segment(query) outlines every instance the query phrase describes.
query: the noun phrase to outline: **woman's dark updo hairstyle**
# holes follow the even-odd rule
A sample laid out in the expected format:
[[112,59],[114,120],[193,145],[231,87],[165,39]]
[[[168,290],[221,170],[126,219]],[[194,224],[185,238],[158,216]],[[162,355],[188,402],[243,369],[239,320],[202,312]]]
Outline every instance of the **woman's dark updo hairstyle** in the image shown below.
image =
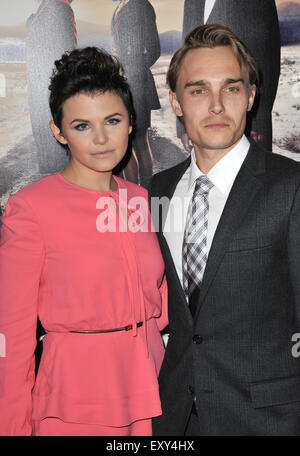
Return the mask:
[[130,125],[134,125],[135,116],[132,99],[129,86],[123,74],[123,70],[121,65],[117,58],[107,53],[105,50],[94,47],[87,47],[82,49],[77,49],[64,53],[60,60],[55,61],[55,67],[50,82],[49,88],[50,92],[49,103],[51,112],[55,125],[62,131],[63,103],[69,98],[79,93],[103,93],[108,91],[120,96],[127,110],[129,118]]

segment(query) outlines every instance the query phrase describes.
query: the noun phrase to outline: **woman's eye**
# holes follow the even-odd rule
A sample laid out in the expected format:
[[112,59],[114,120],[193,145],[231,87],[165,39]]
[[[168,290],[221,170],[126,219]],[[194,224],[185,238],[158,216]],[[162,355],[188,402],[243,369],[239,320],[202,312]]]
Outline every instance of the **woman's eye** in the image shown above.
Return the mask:
[[112,119],[108,119],[107,123],[110,125],[116,125],[120,123],[121,119],[115,118],[110,118]]
[[82,131],[87,129],[88,128],[88,124],[84,123],[80,124],[79,124],[75,126],[75,129],[79,131]]

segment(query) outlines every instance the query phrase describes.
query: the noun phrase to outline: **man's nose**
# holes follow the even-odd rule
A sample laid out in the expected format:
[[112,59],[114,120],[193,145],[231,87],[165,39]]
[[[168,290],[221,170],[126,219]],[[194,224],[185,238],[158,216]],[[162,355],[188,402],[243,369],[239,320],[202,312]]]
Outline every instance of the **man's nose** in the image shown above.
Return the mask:
[[211,93],[210,103],[210,107],[209,108],[211,113],[218,115],[224,112],[224,107],[222,98],[222,94],[218,91],[218,92]]

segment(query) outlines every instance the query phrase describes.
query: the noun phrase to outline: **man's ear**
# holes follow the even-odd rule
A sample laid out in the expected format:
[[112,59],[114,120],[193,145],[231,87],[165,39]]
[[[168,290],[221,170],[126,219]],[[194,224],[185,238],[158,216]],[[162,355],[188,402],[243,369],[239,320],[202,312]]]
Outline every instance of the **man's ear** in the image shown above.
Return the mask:
[[180,104],[177,98],[176,93],[170,90],[169,95],[169,97],[170,103],[174,112],[177,117],[182,117],[183,115]]
[[53,135],[57,141],[64,145],[68,144],[67,143],[67,141],[64,137],[61,131],[56,125],[52,119],[49,123],[49,126]]
[[256,92],[256,85],[254,84],[250,86],[249,94],[248,103],[247,111],[251,111],[252,108],[254,103]]

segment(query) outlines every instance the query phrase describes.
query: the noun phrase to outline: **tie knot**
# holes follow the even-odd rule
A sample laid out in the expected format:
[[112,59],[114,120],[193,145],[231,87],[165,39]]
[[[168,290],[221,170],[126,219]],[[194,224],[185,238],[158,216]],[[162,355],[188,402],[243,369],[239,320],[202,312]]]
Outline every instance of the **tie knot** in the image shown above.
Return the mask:
[[201,175],[203,176],[198,177],[196,181],[194,193],[207,194],[208,194],[211,189],[214,185],[206,175]]

